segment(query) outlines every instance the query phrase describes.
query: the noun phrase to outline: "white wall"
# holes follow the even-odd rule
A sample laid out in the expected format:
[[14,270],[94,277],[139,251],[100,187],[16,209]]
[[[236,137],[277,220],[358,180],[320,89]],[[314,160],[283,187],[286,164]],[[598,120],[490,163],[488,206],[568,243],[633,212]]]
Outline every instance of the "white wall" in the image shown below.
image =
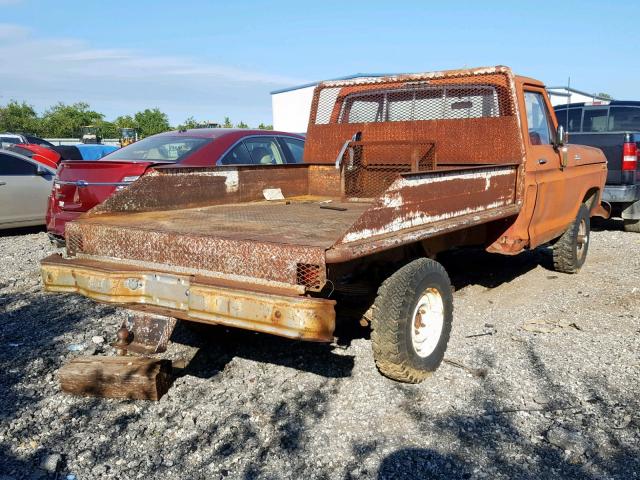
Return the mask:
[[598,99],[593,97],[595,96],[585,95],[573,92],[570,93],[568,98],[564,95],[567,93],[566,90],[561,90],[562,95],[558,94],[553,90],[548,90],[548,91],[552,105],[554,106],[559,105],[563,105],[569,103],[594,102],[600,101]]
[[272,102],[273,124],[274,130],[299,133],[306,132],[308,124],[313,93],[315,86],[312,86],[280,93],[272,94]]
[[[44,138],[51,143],[59,146],[64,145],[71,146],[81,144],[81,139],[77,138]],[[120,147],[120,139],[102,139],[101,143],[105,145],[110,145]]]

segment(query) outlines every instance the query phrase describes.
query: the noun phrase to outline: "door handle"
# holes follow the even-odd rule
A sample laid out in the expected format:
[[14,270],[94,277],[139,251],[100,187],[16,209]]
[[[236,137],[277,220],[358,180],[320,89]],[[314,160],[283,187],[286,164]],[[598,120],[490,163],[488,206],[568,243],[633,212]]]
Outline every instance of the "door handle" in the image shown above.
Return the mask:
[[547,163],[547,160],[543,158],[542,158],[538,160],[538,164],[543,165]]

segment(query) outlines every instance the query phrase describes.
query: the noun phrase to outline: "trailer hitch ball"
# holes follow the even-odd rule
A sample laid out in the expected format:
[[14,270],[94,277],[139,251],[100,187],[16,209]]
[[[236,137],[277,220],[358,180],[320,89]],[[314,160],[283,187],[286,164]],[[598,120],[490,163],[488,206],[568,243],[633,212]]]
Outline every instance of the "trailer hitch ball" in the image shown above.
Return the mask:
[[127,355],[128,346],[130,342],[129,338],[130,334],[129,330],[123,325],[117,332],[117,338],[116,342],[111,345],[116,348],[116,355],[123,356]]

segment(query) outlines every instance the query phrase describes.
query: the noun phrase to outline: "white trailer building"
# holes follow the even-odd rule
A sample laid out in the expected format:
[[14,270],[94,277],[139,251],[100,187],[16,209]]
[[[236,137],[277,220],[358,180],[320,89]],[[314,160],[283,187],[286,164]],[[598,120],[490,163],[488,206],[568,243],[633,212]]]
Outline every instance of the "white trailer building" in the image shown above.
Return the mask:
[[547,89],[551,102],[553,106],[569,103],[579,103],[584,102],[588,103],[613,100],[613,98],[605,97],[595,94],[588,93],[583,91],[568,87],[547,87]]
[[[273,125],[275,130],[301,133],[306,132],[309,119],[311,105],[314,89],[319,82],[305,84],[277,90],[271,92],[272,103]],[[358,73],[351,75],[327,80],[327,81],[348,80],[359,78],[376,77],[391,75],[394,74],[368,73]]]

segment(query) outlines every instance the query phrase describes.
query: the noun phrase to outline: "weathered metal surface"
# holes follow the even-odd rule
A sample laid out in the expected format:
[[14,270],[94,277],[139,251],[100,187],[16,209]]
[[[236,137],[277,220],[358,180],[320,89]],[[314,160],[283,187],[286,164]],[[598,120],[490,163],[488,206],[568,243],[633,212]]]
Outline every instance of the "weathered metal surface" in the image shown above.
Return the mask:
[[516,215],[520,209],[515,203],[517,165],[503,165],[498,166],[448,170],[402,175],[389,188],[358,220],[326,254],[327,263],[334,263],[344,261],[396,246],[421,240],[457,229],[468,227],[489,221]]
[[140,312],[131,311],[124,324],[129,332],[130,340],[127,349],[129,351],[141,354],[153,354],[165,352],[170,337],[177,323],[177,318],[153,314],[148,314]]
[[100,205],[88,212],[87,216],[91,216],[121,212],[141,212],[162,209],[180,209],[251,201],[264,200],[263,189],[280,188],[284,196],[306,195],[308,193],[307,166],[298,164],[282,166],[258,166],[194,167],[160,167],[146,174],[126,189],[116,193]]
[[436,143],[427,140],[416,141],[381,140],[383,141],[354,141],[348,142],[341,162],[337,165],[342,171],[342,187],[343,195],[348,198],[376,198],[380,195],[397,179],[399,175],[405,173],[432,170],[436,169]]
[[520,163],[525,158],[518,115],[514,76],[507,67],[487,68],[384,77],[351,81],[322,83],[317,88],[312,105],[304,161],[326,163],[333,162],[343,143],[357,133],[363,141],[376,140],[415,141],[427,139],[436,143],[438,150],[438,164]]
[[143,212],[117,216],[98,216],[67,225],[68,250],[70,254],[131,261],[140,266],[154,267],[163,266],[182,273],[195,273],[216,277],[244,278],[248,282],[271,282],[298,285],[300,264],[318,266],[318,281],[306,286],[311,290],[320,290],[325,283],[324,252],[357,219],[368,206],[334,201],[331,205],[344,205],[345,211],[326,210],[319,208],[326,197],[310,199],[292,200],[288,203],[264,202],[158,212]]
[[332,341],[335,324],[334,300],[263,292],[217,285],[211,281],[199,281],[197,277],[163,274],[163,279],[158,279],[158,273],[132,268],[120,268],[117,264],[78,259],[64,259],[56,254],[42,260],[42,274],[45,290],[55,292],[75,292],[102,302],[120,304],[129,306],[138,305],[146,307],[147,311],[185,319],[231,326],[293,338],[314,341]]

